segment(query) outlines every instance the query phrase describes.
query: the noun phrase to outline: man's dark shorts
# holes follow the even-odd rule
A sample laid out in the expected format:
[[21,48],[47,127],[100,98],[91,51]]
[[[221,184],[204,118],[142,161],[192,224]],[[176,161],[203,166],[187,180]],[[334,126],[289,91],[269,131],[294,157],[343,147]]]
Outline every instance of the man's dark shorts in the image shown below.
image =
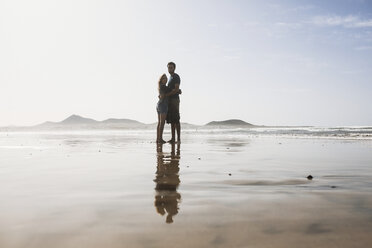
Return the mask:
[[166,119],[167,123],[176,123],[176,124],[180,122],[180,118],[179,107],[180,102],[179,98],[170,98],[169,101],[167,117]]

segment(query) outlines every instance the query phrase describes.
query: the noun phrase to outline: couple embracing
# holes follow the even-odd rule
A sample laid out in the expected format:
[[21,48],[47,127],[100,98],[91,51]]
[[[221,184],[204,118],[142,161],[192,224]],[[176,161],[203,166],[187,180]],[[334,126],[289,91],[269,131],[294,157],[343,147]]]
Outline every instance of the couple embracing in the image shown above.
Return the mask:
[[169,81],[165,73],[161,76],[158,82],[158,86],[159,98],[157,105],[158,120],[157,133],[157,143],[167,143],[163,139],[163,133],[165,121],[171,124],[171,130],[172,138],[168,142],[172,143],[176,142],[175,135],[176,130],[177,132],[177,142],[180,142],[180,128],[181,130],[180,121],[179,105],[180,101],[179,96],[182,93],[179,87],[180,85],[180,79],[179,75],[175,73],[176,65],[174,62],[169,62],[167,66],[170,76]]

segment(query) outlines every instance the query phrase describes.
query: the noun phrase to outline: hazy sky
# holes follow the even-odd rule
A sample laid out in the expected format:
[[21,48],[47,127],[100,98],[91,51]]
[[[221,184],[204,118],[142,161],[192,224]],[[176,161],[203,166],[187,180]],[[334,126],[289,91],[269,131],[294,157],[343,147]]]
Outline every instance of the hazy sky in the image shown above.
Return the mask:
[[22,1],[0,1],[0,125],[33,125],[47,120],[59,121],[74,113],[99,120],[110,118],[131,118],[147,123],[156,122],[157,82],[160,75],[167,71],[167,62],[174,61],[181,79],[181,121],[200,124],[215,120],[238,118],[254,124],[275,125],[372,125],[372,1],[343,0],[295,1],[198,1],[184,0],[130,1],[28,0]]

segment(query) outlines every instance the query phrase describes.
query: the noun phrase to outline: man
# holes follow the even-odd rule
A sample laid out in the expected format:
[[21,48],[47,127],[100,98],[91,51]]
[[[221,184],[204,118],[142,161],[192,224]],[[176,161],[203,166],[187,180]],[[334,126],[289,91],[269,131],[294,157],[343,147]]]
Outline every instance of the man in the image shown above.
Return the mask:
[[175,132],[177,129],[177,142],[180,142],[180,128],[181,130],[180,122],[179,105],[180,101],[179,96],[180,92],[179,89],[180,83],[180,79],[179,75],[175,73],[176,64],[173,62],[169,62],[167,66],[170,77],[167,85],[170,91],[167,95],[169,100],[168,103],[168,111],[166,121],[171,124],[171,128],[172,138],[167,142],[174,143],[175,141]]

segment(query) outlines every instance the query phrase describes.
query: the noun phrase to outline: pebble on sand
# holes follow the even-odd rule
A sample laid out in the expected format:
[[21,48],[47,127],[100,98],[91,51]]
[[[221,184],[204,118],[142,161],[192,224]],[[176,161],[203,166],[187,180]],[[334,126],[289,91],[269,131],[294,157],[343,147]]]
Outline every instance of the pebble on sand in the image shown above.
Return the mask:
[[312,180],[314,178],[312,177],[314,176],[311,175],[307,176],[308,181],[309,180]]
[[233,174],[230,173],[227,175],[231,176]]

